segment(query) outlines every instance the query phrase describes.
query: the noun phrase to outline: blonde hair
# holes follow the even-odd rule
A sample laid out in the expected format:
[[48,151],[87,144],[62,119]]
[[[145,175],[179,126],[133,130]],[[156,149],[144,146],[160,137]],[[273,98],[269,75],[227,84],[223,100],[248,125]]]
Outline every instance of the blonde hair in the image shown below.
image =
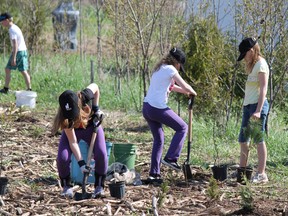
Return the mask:
[[175,66],[178,62],[172,55],[168,54],[162,58],[155,66],[152,72],[154,72],[160,69],[161,65],[165,64],[170,65],[171,65]]
[[251,73],[254,66],[259,59],[259,56],[263,57],[262,56],[262,55],[260,51],[260,47],[258,43],[258,42],[253,46],[252,50],[253,48],[253,55],[251,59],[251,61],[247,62],[246,61],[246,65],[245,70],[247,75]]
[[56,115],[53,122],[52,130],[52,134],[56,134],[60,128],[62,130],[66,128],[78,128],[81,126],[82,128],[86,128],[89,120],[90,120],[90,116],[91,110],[90,106],[86,104],[83,105],[82,102],[82,94],[79,92],[77,92],[78,100],[78,105],[80,112],[74,119],[70,120],[69,120],[64,117],[62,109],[59,107]]

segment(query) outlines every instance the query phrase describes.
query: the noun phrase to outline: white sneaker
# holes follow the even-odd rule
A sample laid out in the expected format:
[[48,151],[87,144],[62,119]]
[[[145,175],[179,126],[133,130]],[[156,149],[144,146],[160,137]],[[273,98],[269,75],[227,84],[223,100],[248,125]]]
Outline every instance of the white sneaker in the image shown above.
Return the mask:
[[63,189],[62,194],[61,192],[61,196],[68,197],[69,198],[73,198],[73,191],[72,187],[68,187],[66,185]]
[[268,182],[268,178],[266,173],[261,174],[257,173],[256,174],[256,175],[252,177],[252,178],[251,182],[254,183],[264,183]]

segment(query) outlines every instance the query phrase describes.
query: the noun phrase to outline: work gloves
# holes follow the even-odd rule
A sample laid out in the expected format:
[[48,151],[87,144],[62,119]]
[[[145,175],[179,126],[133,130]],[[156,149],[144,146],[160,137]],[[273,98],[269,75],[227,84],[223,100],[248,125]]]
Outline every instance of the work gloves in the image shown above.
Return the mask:
[[89,173],[91,169],[91,167],[87,166],[85,161],[84,160],[80,160],[79,162],[78,160],[78,164],[80,168],[82,173],[86,173],[85,172]]
[[98,121],[102,121],[104,118],[105,117],[103,112],[99,109],[96,113],[95,111],[95,117],[96,117]]
[[99,109],[99,106],[92,106],[92,111],[94,111],[94,112],[93,116],[92,114],[93,122],[97,122],[97,121],[101,122],[104,118],[105,116],[103,112]]

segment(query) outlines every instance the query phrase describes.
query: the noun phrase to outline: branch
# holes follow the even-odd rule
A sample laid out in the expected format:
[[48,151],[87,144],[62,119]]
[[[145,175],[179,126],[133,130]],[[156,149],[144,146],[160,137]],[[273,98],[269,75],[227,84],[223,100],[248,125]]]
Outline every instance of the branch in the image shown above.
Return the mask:
[[112,215],[111,207],[110,203],[108,203],[106,204],[107,210],[107,215],[110,216]]
[[1,214],[10,216],[11,215],[11,216],[13,215],[9,213],[5,211],[0,209],[0,212]]
[[157,202],[158,200],[155,196],[154,194],[152,197],[152,208],[153,214],[154,216],[158,216],[157,207]]

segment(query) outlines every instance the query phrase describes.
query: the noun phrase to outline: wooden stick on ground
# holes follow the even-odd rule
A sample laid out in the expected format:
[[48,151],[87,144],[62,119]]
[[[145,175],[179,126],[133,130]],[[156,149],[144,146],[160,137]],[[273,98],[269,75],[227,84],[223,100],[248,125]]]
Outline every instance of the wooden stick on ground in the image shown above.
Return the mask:
[[2,198],[2,196],[0,196],[0,206],[5,206],[5,204]]
[[126,201],[124,202],[127,207],[133,212],[137,211],[136,210],[130,202]]
[[121,206],[119,206],[115,213],[114,214],[114,215],[118,215],[118,213],[121,209]]
[[0,209],[1,216],[3,214],[4,215],[11,216],[13,215],[5,211]]
[[111,216],[112,214],[111,206],[110,203],[108,203],[106,204],[107,210],[107,212],[108,216]]
[[154,216],[158,216],[157,205],[157,199],[154,194],[152,197],[152,208],[153,214]]

